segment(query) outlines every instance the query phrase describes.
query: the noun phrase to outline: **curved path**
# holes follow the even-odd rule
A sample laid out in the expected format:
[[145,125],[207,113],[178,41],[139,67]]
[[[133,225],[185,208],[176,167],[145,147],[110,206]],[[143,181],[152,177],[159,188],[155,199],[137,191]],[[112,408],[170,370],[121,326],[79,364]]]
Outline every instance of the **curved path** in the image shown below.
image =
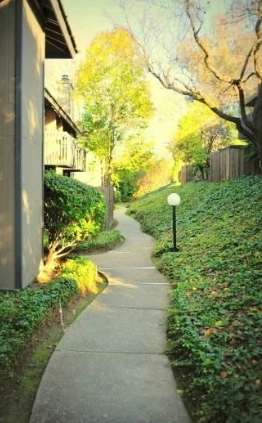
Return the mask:
[[165,323],[169,284],[153,265],[150,257],[154,239],[140,232],[139,223],[125,215],[124,209],[119,209],[114,214],[119,223],[118,228],[126,239],[125,244],[113,251],[92,256],[92,260],[97,263],[98,268],[109,277],[109,285],[103,292],[75,321],[67,330],[53,354],[42,379],[32,412],[30,423],[191,423],[188,415],[176,390],[175,382],[165,354]]

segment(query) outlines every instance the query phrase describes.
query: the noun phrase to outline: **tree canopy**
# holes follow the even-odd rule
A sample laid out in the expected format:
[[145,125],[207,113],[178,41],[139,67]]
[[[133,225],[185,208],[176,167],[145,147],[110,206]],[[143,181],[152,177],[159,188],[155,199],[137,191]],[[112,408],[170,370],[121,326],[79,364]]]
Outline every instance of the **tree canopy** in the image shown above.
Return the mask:
[[224,121],[214,114],[205,106],[197,102],[193,102],[188,106],[188,111],[180,120],[178,127],[170,144],[169,148],[173,156],[175,163],[178,161],[187,164],[193,165],[196,170],[200,171],[202,178],[205,179],[208,173],[210,154],[215,151],[228,145],[234,143],[237,137],[237,133],[232,123]]
[[[262,0],[236,0],[216,3],[215,8],[213,2],[204,0],[183,0],[175,2],[171,0],[162,1],[146,0],[132,2],[132,6],[122,0],[121,5],[124,11],[129,29],[144,55],[148,71],[166,88],[190,97],[207,106],[216,114],[223,119],[234,123],[237,128],[254,147],[258,157],[262,158],[262,88],[256,89],[261,85],[262,75],[262,59],[261,55],[262,37]],[[140,21],[140,31],[137,19],[134,23],[136,14],[131,12],[129,7],[135,7],[135,3],[144,4],[144,12],[143,17]],[[249,100],[252,95],[258,93],[258,97],[253,110],[249,109]]]
[[84,101],[84,111],[82,123],[84,134],[83,144],[97,155],[104,164],[106,180],[110,181],[112,172],[112,164],[116,148],[120,148],[124,141],[136,137],[145,126],[152,113],[152,104],[150,98],[150,93],[145,74],[143,58],[136,44],[126,29],[117,28],[110,32],[103,32],[96,36],[87,51],[86,56],[79,69],[77,80],[77,89]]
[[117,190],[118,199],[125,201],[131,200],[134,194],[138,189],[138,181],[141,177],[141,176],[146,174],[152,166],[152,162],[154,162],[153,146],[151,142],[147,141],[143,138],[138,138],[127,143],[122,154],[117,157],[114,163],[113,183]]

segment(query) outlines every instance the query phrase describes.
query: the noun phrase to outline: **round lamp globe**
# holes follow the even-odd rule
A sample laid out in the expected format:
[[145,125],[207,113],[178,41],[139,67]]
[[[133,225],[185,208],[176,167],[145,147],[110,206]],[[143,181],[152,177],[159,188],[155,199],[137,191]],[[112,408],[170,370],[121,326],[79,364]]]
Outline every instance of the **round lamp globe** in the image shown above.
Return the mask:
[[179,195],[175,193],[171,193],[169,196],[168,194],[167,201],[170,206],[177,206],[179,205],[181,200]]

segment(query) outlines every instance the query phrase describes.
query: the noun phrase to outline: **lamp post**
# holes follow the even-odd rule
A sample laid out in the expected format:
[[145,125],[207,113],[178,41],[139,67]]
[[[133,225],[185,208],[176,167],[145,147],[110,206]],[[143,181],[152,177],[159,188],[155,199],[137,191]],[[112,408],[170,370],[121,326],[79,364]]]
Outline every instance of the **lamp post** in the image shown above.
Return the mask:
[[181,200],[179,195],[175,193],[171,193],[167,198],[167,201],[170,206],[172,206],[173,210],[173,246],[172,251],[177,252],[179,251],[176,245],[176,206],[178,206],[179,205]]

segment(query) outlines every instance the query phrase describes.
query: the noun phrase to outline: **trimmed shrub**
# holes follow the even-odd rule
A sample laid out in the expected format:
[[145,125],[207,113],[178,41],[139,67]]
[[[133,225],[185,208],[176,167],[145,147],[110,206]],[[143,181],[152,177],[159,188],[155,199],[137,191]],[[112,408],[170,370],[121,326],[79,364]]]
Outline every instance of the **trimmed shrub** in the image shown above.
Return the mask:
[[44,186],[44,226],[48,245],[46,258],[45,262],[47,266],[52,266],[56,259],[69,253],[74,247],[78,241],[83,240],[98,233],[103,229],[106,215],[106,206],[104,197],[100,191],[76,180],[67,177],[61,176],[49,171],[45,173]]
[[64,264],[62,270],[62,276],[68,279],[74,279],[77,285],[78,290],[84,295],[88,292],[93,293],[97,293],[97,286],[96,282],[97,278],[97,268],[95,264],[91,261],[85,258],[81,257],[75,257],[77,258],[67,260]]
[[109,250],[113,248],[117,245],[119,245],[123,243],[124,239],[120,232],[119,231],[115,229],[111,229],[111,230],[101,232],[96,236],[85,241],[81,242],[78,243],[75,249],[75,251],[90,251],[92,252],[98,250]]

